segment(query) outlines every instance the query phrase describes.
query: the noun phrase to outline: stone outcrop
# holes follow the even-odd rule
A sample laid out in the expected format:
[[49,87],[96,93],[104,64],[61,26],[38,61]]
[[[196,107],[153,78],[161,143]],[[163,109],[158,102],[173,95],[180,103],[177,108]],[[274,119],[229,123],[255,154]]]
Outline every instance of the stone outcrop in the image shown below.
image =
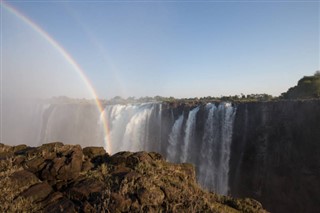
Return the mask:
[[160,154],[143,152],[134,153],[128,152],[121,152],[109,157],[103,148],[93,147],[82,148],[78,145],[64,145],[58,142],[43,145],[39,147],[15,146],[7,146],[0,143],[0,183],[1,191],[0,198],[0,212],[116,212],[239,212],[265,212],[260,203],[251,199],[236,199],[226,196],[222,196],[202,190],[195,181],[195,170],[191,164],[174,164],[166,162]]

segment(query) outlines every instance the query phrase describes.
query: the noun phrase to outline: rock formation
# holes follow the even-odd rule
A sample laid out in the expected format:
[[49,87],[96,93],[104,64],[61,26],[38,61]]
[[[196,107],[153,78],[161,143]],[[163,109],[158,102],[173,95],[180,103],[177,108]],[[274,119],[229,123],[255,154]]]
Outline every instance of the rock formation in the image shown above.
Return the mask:
[[306,100],[302,101],[288,101],[245,103],[237,105],[237,115],[235,119],[231,151],[229,181],[231,195],[238,197],[252,197],[260,201],[266,209],[272,212],[319,212],[320,206],[320,169],[320,100]]
[[87,147],[83,149],[78,145],[67,145],[57,142],[43,145],[39,147],[29,147],[25,145],[11,146],[0,144],[0,185],[1,189],[0,198],[0,212],[265,212],[260,203],[252,199],[236,199],[226,196],[222,196],[202,190],[196,183],[194,167],[190,164],[175,164],[166,162],[161,155],[153,152],[139,152],[135,153],[127,152],[120,152],[110,156],[100,147]]

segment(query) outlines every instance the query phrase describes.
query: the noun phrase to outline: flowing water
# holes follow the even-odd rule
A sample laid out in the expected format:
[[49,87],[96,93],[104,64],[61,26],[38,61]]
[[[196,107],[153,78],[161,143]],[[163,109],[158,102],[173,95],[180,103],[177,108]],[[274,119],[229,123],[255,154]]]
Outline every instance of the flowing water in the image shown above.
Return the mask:
[[[208,104],[204,107],[199,106],[191,109],[186,113],[185,111],[176,111],[176,117],[172,111],[169,114],[170,119],[165,119],[163,113],[162,105],[151,103],[150,104],[130,105],[113,105],[105,107],[106,118],[109,123],[110,129],[110,140],[113,152],[124,151],[137,151],[141,150],[161,152],[170,162],[186,162],[193,163],[197,168],[197,177],[201,185],[210,190],[213,190],[221,194],[228,194],[228,175],[229,169],[230,149],[232,137],[232,130],[234,118],[236,110],[230,103],[222,103],[218,105],[212,104]],[[198,114],[201,111],[206,116],[199,118]],[[166,128],[170,128],[166,136],[163,132]],[[163,143],[166,146],[164,150],[160,148]],[[196,131],[202,128],[202,133]],[[202,123],[198,120],[202,118]]]
[[[107,105],[102,115],[93,104],[41,104],[36,106],[31,114],[33,118],[32,125],[34,129],[33,134],[29,139],[35,141],[29,144],[36,145],[56,141],[61,141],[68,144],[79,144],[84,147],[87,146],[104,146],[108,151],[111,146],[111,154],[121,151],[155,151],[160,153],[169,161],[178,163],[187,162],[196,165],[197,176],[199,183],[206,188],[222,194],[228,194],[228,179],[230,152],[230,148],[232,137],[233,120],[234,120],[236,109],[230,103],[210,104],[204,105],[191,108],[187,107],[173,108],[160,103],[152,103],[119,105]],[[104,132],[101,119],[106,118],[110,130],[108,140],[104,137]]]

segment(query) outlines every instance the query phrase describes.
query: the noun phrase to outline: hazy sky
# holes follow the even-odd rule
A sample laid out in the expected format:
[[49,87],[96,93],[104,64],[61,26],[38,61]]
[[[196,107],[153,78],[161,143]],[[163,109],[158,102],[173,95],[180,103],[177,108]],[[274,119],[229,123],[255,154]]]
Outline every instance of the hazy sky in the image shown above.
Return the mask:
[[[312,75],[320,66],[319,50],[320,46],[320,3],[316,1],[236,1],[229,2],[215,1],[57,1],[6,1],[39,26],[68,51],[82,68],[101,98],[111,98],[117,95],[125,97],[156,96],[194,97],[260,93],[278,95],[294,85],[303,75]],[[7,85],[4,91],[37,93],[41,96],[64,95],[75,97],[88,97],[89,93],[76,72],[51,45],[29,26],[2,6],[2,62],[3,80]]]

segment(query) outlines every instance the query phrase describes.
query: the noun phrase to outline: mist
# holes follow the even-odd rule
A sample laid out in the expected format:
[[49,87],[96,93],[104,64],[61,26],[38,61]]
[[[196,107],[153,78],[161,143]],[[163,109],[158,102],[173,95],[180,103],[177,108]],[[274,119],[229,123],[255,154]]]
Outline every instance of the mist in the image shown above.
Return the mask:
[[92,95],[80,76],[61,54],[41,35],[26,23],[19,18],[4,9],[3,8],[2,21],[2,48],[1,87],[1,143],[14,145],[19,144],[38,145],[39,141],[39,133],[41,130],[41,117],[36,117],[37,112],[44,99],[48,99],[52,97],[66,96],[74,98],[92,98]]

